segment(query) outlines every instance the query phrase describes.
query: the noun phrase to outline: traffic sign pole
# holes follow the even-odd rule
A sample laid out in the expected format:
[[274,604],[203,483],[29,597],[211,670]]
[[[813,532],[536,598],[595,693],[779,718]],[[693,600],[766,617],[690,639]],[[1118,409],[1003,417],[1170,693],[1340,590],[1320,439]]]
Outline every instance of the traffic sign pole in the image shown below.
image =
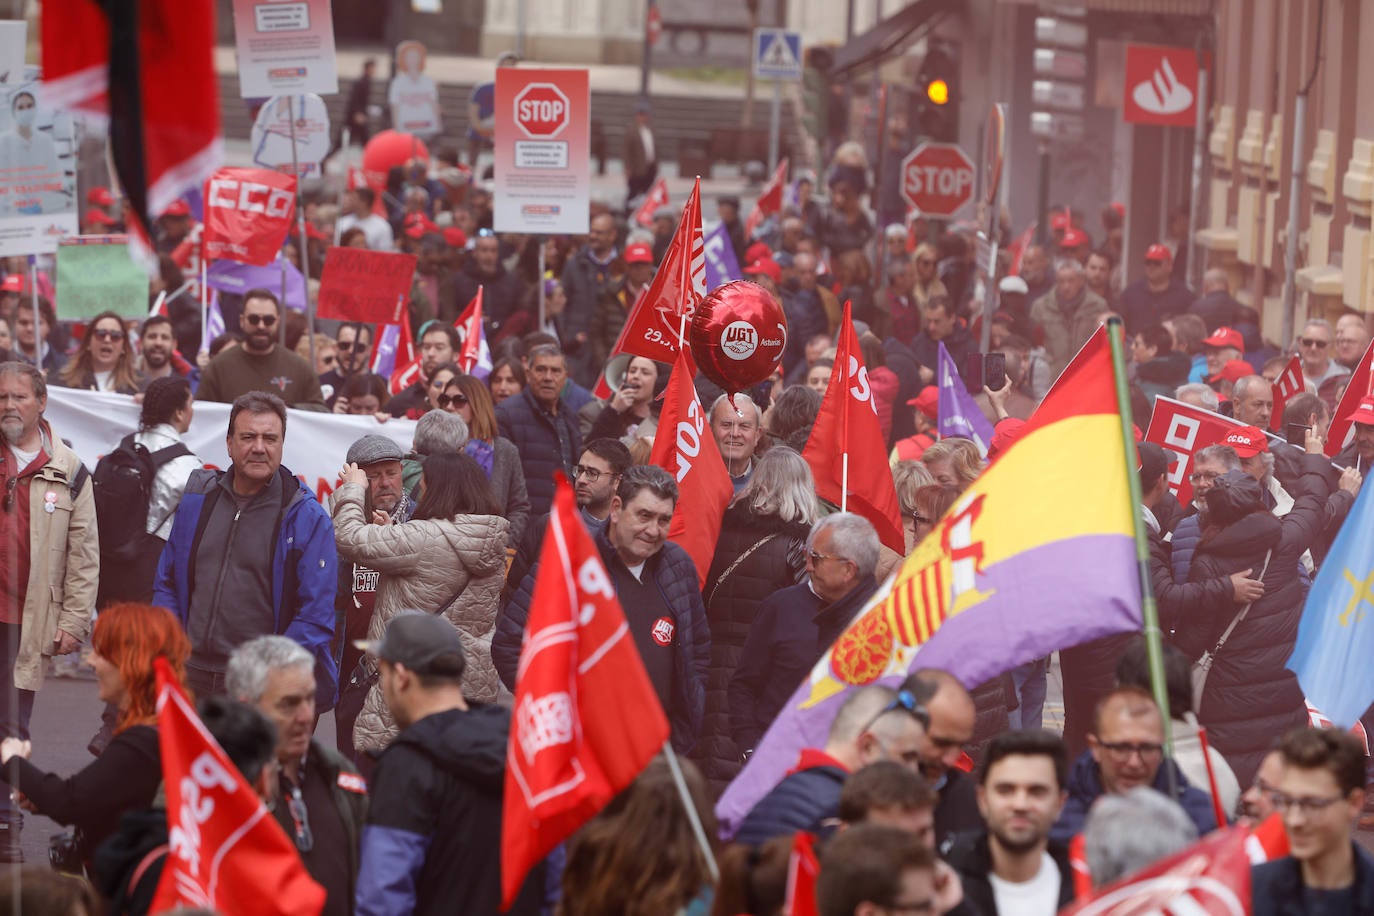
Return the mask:
[[773,84],[773,94],[770,118],[769,147],[769,175],[776,171],[779,155],[781,120],[781,81],[774,79]]
[[801,33],[773,28],[757,28],[753,36],[753,58],[751,72],[755,79],[769,79],[773,81],[773,97],[770,115],[768,168],[775,172],[780,154],[781,110],[781,82],[785,80],[793,82],[800,81],[802,76],[801,53]]

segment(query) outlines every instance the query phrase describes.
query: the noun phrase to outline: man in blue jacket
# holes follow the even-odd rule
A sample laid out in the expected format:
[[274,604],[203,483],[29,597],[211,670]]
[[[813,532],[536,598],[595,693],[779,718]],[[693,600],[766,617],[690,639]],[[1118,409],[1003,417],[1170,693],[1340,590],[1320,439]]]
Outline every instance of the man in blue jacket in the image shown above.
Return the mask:
[[317,710],[332,708],[337,694],[338,669],[329,649],[336,625],[334,603],[337,573],[337,558],[331,518],[307,488],[281,462],[287,412],[282,399],[265,392],[250,392],[233,401],[226,444],[231,464],[227,471],[205,469],[192,472],[159,563],[153,603],[170,609],[184,625],[193,648],[186,666],[188,686],[199,696],[224,695],[228,658],[239,645],[258,636],[276,633],[295,640],[315,657]]
[[554,492],[553,473],[560,470],[571,478],[575,462],[581,453],[582,439],[576,411],[562,395],[568,372],[565,356],[555,345],[538,345],[528,353],[527,386],[520,394],[507,399],[498,406],[496,413],[500,434],[515,445],[520,455],[530,504],[531,518],[550,512]]
[[[709,631],[695,566],[685,549],[666,539],[680,491],[669,472],[654,466],[633,466],[624,472],[606,524],[590,528],[626,617],[627,625],[670,724],[672,745],[680,754],[690,751],[699,736],[705,707],[705,686],[710,654]],[[537,562],[525,577],[519,589],[499,619],[491,648],[492,659],[503,682],[513,692],[521,647],[538,570]]]

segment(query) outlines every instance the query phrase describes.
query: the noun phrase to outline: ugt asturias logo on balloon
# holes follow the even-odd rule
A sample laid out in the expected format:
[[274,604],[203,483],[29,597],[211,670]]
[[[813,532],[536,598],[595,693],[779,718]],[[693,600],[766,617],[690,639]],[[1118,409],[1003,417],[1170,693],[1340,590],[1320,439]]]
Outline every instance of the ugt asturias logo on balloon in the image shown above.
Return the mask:
[[753,325],[746,321],[739,320],[730,323],[722,330],[721,343],[722,351],[730,358],[736,360],[743,360],[749,358],[758,349],[758,335]]

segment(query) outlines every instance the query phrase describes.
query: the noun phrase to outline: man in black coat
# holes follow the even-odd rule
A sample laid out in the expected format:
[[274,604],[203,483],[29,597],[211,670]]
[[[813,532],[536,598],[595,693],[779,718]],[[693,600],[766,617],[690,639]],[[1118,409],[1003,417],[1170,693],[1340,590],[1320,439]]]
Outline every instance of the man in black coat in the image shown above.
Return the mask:
[[581,435],[576,413],[561,396],[567,376],[567,364],[563,353],[554,345],[539,345],[530,350],[527,373],[528,385],[520,394],[506,399],[497,406],[496,413],[500,434],[515,445],[520,455],[530,504],[530,515],[536,517],[549,512],[554,492],[553,472],[560,471],[571,478],[575,461],[581,451]]
[[518,275],[505,269],[500,256],[500,244],[495,235],[486,230],[480,230],[472,245],[471,256],[466,259],[462,268],[453,275],[446,291],[451,293],[439,303],[439,318],[445,324],[452,325],[476,295],[479,289],[483,289],[483,318],[488,338],[492,340],[505,321],[523,307],[525,289]]

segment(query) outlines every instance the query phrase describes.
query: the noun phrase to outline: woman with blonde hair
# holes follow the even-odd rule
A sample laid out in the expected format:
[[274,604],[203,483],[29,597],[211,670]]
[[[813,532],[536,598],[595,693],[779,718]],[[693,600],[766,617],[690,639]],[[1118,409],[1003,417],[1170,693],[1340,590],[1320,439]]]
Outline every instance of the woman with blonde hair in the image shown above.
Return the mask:
[[978,478],[985,466],[976,444],[970,440],[958,437],[950,437],[940,440],[927,448],[920,459],[939,484],[956,487],[962,492]]
[[114,311],[104,311],[92,318],[88,324],[77,353],[60,372],[57,383],[66,388],[111,392],[132,395],[139,391],[140,379],[136,367],[136,357],[123,319]]

